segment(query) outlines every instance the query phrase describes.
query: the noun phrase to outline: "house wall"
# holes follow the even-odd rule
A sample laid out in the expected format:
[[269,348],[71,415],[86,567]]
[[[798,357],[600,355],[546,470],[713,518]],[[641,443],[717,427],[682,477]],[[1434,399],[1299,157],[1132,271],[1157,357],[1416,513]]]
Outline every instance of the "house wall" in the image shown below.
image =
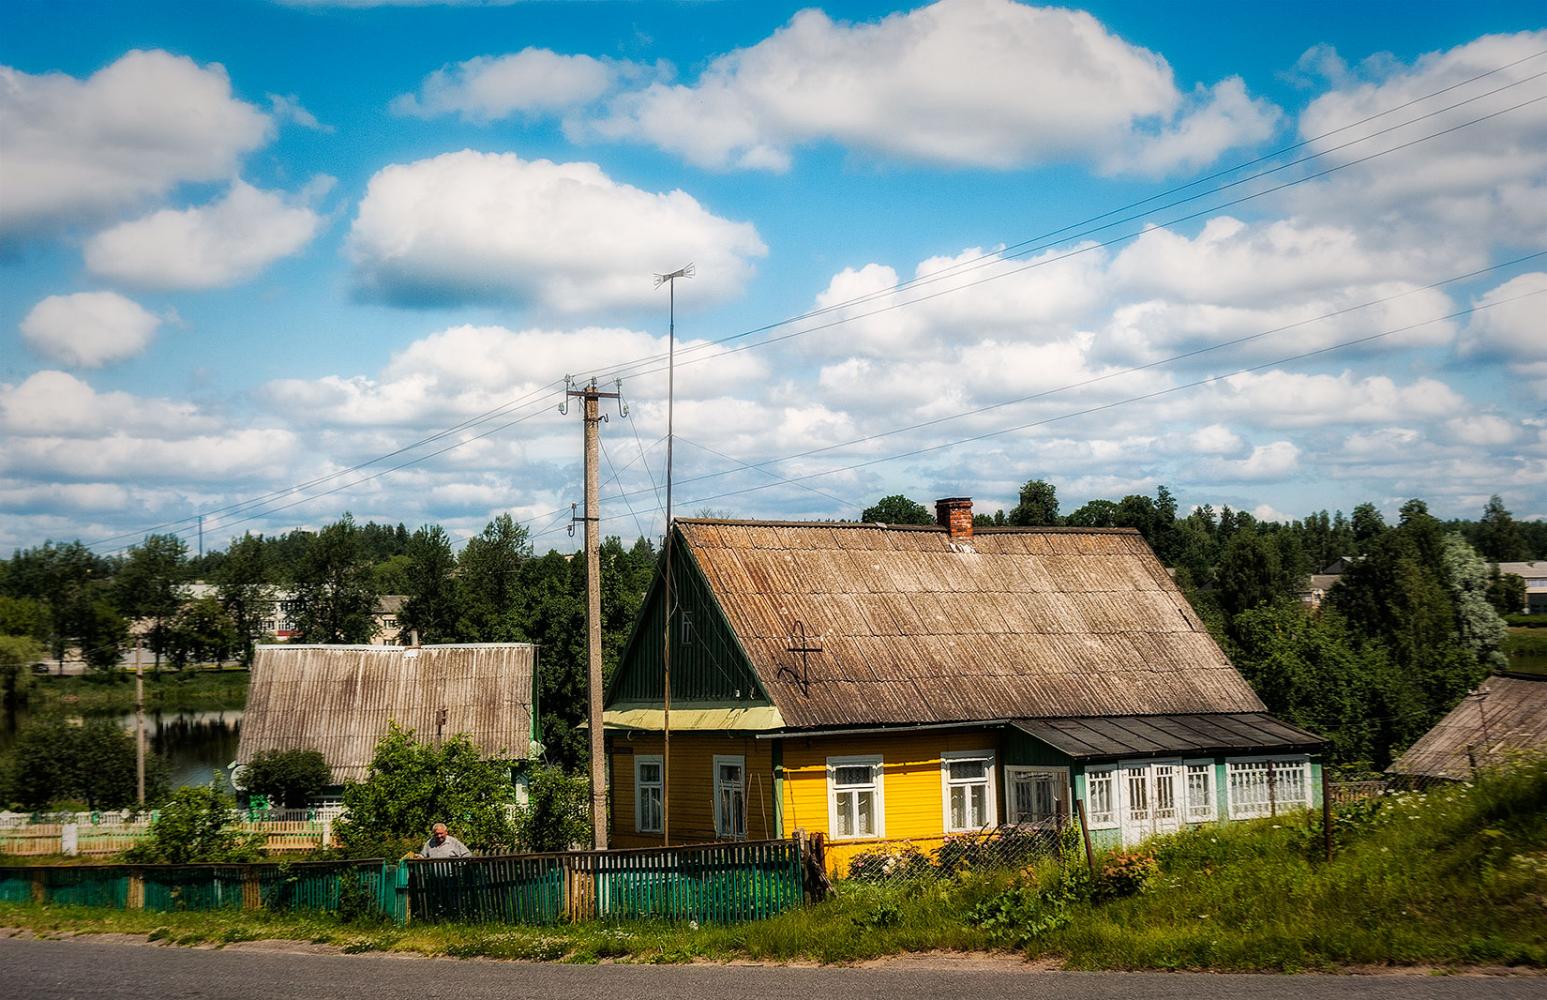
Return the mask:
[[[773,747],[770,741],[754,739],[750,733],[708,733],[672,731],[668,784],[669,830],[673,844],[717,841],[713,814],[714,756],[737,755],[745,757],[747,826],[748,840],[779,838],[774,795]],[[661,755],[663,741],[660,733],[629,733],[609,732],[611,846],[619,848],[661,846],[660,833],[640,833],[635,830],[635,755]]]

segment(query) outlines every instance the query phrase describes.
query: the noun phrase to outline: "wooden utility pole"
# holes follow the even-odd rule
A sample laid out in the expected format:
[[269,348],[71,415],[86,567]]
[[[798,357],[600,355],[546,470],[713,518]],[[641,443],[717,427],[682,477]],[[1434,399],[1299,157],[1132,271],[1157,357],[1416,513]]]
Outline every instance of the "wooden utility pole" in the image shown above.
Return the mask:
[[141,655],[143,639],[136,636],[135,656],[136,771],[137,781],[137,802],[142,808],[146,802],[145,781],[145,729],[144,714],[143,669]]
[[594,850],[605,850],[608,846],[607,821],[607,802],[603,711],[599,545],[599,425],[605,418],[599,412],[599,400],[603,398],[619,398],[619,392],[600,392],[593,380],[584,390],[568,390],[567,396],[583,398],[585,494],[584,535],[587,587],[587,640],[591,808]]
[[670,846],[670,779],[671,641],[673,610],[673,532],[672,509],[673,459],[674,367],[675,326],[674,319],[675,281],[680,278],[692,278],[696,272],[692,263],[673,272],[655,275],[655,287],[666,284],[669,288],[668,381],[665,492],[663,555],[663,700],[662,733],[662,845]]

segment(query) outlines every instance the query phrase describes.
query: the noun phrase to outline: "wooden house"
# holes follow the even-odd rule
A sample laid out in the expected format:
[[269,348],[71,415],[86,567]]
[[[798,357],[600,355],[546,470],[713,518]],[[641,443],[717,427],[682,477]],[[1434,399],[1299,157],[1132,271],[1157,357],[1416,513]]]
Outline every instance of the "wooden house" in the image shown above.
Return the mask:
[[1479,767],[1496,764],[1517,753],[1547,753],[1547,675],[1509,674],[1493,676],[1477,689],[1469,694],[1386,770],[1396,780],[1417,783],[1435,779],[1468,781]]
[[668,769],[664,767],[663,598],[660,578],[650,593],[606,698],[613,844],[632,847],[661,842],[663,778],[670,781],[668,832],[672,843],[788,835],[797,828],[827,834],[835,864],[882,840],[909,839],[927,848],[949,837],[1009,824],[1058,824],[1081,799],[1097,843],[1130,842],[1191,824],[1304,809],[1320,801],[1319,737],[1274,719],[1221,651],[1140,535],[1131,529],[972,528],[970,499],[940,500],[937,526],[680,520],[675,527]]
[[393,722],[415,731],[419,740],[438,740],[465,733],[488,758],[521,762],[533,757],[541,739],[536,700],[537,646],[521,643],[403,646],[372,645],[261,645],[257,646],[236,759],[239,766],[249,763],[257,753],[269,750],[314,749],[324,754],[336,787],[366,778],[375,747]]

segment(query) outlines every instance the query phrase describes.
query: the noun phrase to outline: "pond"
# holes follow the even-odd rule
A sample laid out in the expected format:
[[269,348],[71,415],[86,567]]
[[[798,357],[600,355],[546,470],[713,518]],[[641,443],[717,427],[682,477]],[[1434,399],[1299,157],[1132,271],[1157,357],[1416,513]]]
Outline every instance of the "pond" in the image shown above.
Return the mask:
[[[167,758],[172,785],[208,784],[214,771],[225,774],[236,753],[243,714],[243,709],[216,710],[146,711],[147,749]],[[0,752],[9,748],[19,727],[25,723],[29,714],[26,709],[13,713],[0,713]],[[134,713],[110,713],[88,717],[114,719],[132,733],[135,725]]]

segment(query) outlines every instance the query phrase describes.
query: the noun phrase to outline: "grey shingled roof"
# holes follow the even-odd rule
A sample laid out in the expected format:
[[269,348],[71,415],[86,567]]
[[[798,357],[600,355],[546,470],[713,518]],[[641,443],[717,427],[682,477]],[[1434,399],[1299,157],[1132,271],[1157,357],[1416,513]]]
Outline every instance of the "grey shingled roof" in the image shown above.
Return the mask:
[[1046,718],[1014,720],[1010,724],[1076,759],[1095,760],[1164,755],[1305,751],[1318,749],[1326,742],[1319,736],[1276,719],[1266,713],[1182,714],[1096,718]]
[[1456,706],[1387,769],[1393,774],[1463,780],[1472,775],[1474,759],[1480,766],[1500,760],[1512,752],[1547,752],[1547,677],[1508,675],[1490,677],[1479,689]]

